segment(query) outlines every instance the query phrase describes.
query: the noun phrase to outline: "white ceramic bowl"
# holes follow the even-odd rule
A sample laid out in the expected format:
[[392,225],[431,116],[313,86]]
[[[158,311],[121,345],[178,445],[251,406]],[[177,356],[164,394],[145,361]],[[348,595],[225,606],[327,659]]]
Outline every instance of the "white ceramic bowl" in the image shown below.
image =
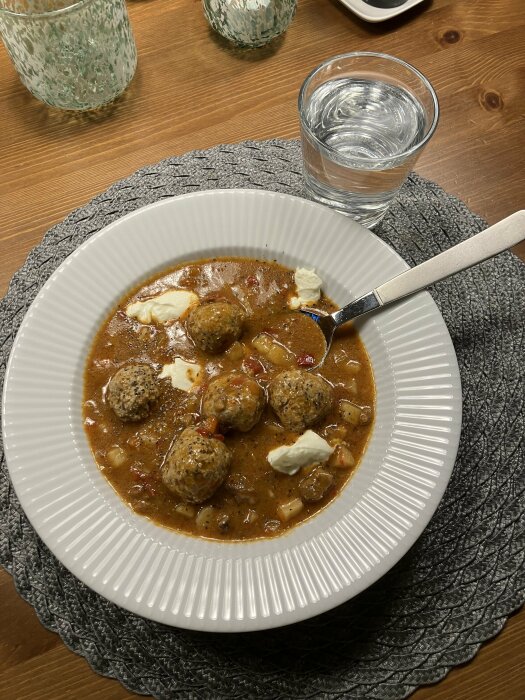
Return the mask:
[[375,425],[368,448],[358,470],[341,495],[316,516],[278,538],[244,543],[223,543],[184,536],[158,526],[130,510],[115,493],[94,463],[82,426],[82,378],[86,357],[96,330],[119,298],[143,279],[177,262],[217,255],[253,256],[276,259],[284,264],[315,267],[325,282],[324,290],[340,305],[406,269],[406,264],[385,243],[353,221],[322,206],[298,198],[265,191],[216,190],[164,200],[122,218],[90,238],[61,265],[44,286],[25,317],[15,341],[6,374],[3,398],[3,429],[8,468],[21,504],[40,537],[66,567],[95,591],[128,610],[170,625],[209,631],[245,631],[280,626],[313,616],[344,602],[374,582],[400,559],[422,532],[439,503],[450,476],[458,446],[461,418],[461,389],[455,353],[443,319],[428,293],[421,293],[371,316],[358,325],[372,362],[377,392]]

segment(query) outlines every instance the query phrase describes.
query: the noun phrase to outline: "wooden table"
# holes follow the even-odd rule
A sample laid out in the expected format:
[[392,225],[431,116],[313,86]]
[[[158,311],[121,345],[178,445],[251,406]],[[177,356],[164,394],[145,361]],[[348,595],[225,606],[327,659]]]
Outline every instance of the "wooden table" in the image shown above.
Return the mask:
[[[438,92],[442,113],[439,129],[418,163],[417,170],[463,200],[491,224],[523,206],[525,137],[525,17],[522,0],[430,0],[395,20],[375,25],[362,22],[335,0],[300,0],[296,18],[286,35],[273,46],[253,53],[236,50],[213,34],[206,23],[199,0],[131,0],[128,4],[139,53],[138,71],[126,95],[107,114],[74,116],[49,109],[32,98],[19,82],[2,46],[0,50],[0,295],[4,293],[11,276],[50,226],[114,182],[144,165],[191,150],[251,138],[298,137],[297,94],[304,76],[325,57],[354,50],[373,50],[394,54],[416,65],[431,81]],[[17,595],[10,577],[3,570],[0,574],[0,696],[7,700],[65,698],[115,699],[133,696],[118,683],[95,674],[83,659],[69,652],[58,637],[42,628],[33,610]],[[414,700],[519,700],[525,697],[525,614],[523,610],[510,619],[500,635],[484,646],[472,662],[451,672],[440,684],[415,691]],[[525,259],[525,244],[521,244],[521,256]]]

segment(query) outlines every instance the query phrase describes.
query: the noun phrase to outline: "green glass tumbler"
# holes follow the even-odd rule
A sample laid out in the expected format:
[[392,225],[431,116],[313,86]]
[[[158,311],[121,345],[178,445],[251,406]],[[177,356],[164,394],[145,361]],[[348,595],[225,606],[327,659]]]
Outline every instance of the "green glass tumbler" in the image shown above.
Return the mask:
[[296,11],[297,0],[203,0],[203,7],[205,16],[213,29],[224,37],[238,46],[245,48],[257,48],[265,45],[286,31],[294,16]]
[[111,102],[123,92],[130,82],[136,69],[137,53],[124,0],[0,0],[0,34],[22,82],[35,97],[47,104],[65,110],[86,110],[95,109]]

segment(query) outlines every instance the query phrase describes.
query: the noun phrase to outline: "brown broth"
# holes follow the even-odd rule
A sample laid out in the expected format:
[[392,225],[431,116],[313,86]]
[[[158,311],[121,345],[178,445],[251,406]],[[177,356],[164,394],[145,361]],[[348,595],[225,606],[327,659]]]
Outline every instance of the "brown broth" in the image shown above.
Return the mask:
[[[318,512],[338,495],[353,473],[364,451],[372,429],[372,422],[352,426],[342,421],[337,409],[338,400],[347,399],[358,405],[374,408],[374,387],[371,367],[365,348],[351,325],[337,333],[330,354],[318,373],[332,384],[336,401],[328,416],[312,428],[333,445],[344,441],[351,451],[356,466],[347,468],[329,467],[335,483],[323,499],[314,503],[304,503],[304,508],[295,518],[283,523],[276,514],[278,505],[297,497],[299,484],[309,469],[304,467],[293,477],[274,471],[265,458],[269,451],[284,444],[291,444],[300,435],[283,428],[270,408],[266,407],[260,422],[249,433],[229,432],[223,438],[234,455],[229,474],[244,480],[247,490],[234,493],[223,484],[205,504],[191,507],[195,512],[212,505],[211,517],[202,525],[175,510],[182,502],[165,488],[161,480],[163,460],[177,436],[187,425],[198,424],[202,392],[206,382],[196,391],[188,393],[172,387],[169,379],[161,379],[162,390],[151,416],[138,423],[122,423],[105,401],[105,388],[114,373],[129,361],[146,362],[158,370],[178,356],[205,366],[207,378],[232,370],[258,371],[255,377],[263,388],[285,367],[274,367],[249,344],[259,332],[269,333],[297,356],[322,355],[322,341],[310,320],[288,308],[287,301],[294,293],[293,271],[274,262],[240,258],[219,258],[182,264],[150,279],[120,301],[96,334],[86,365],[84,380],[84,427],[97,464],[119,496],[135,511],[166,527],[191,535],[224,540],[246,540],[279,535]],[[142,300],[173,288],[192,290],[203,300],[227,299],[245,307],[248,318],[241,341],[244,354],[241,359],[231,352],[210,356],[198,350],[186,334],[183,320],[161,325],[144,325],[126,316],[125,309],[131,301]],[[112,466],[107,452],[118,446],[125,452],[125,460],[121,466]],[[323,295],[315,308],[333,312],[337,307]],[[216,518],[222,514],[229,518],[227,531],[220,531]]]

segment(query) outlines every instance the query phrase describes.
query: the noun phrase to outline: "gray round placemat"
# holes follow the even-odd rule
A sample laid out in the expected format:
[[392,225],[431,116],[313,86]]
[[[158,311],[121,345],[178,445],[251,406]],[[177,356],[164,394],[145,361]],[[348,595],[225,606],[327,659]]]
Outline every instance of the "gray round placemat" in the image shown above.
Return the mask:
[[[507,252],[436,286],[432,293],[447,323],[458,357],[464,396],[464,421],[458,457],[448,489],[429,526],[408,554],[385,576],[362,594],[322,616],[285,628],[259,633],[224,635],[189,632],[154,623],[124,611],[91,591],[68,572],[42,543],[24,516],[9,480],[2,451],[0,471],[0,563],[12,574],[19,593],[34,607],[43,625],[59,633],[68,647],[85,657],[97,672],[115,678],[134,691],[162,698],[299,698],[396,699],[408,696],[418,685],[439,681],[452,667],[473,658],[481,643],[500,631],[508,615],[525,601],[524,551],[525,547],[524,381],[525,266]],[[142,169],[115,185],[50,230],[15,275],[5,298],[0,303],[0,377],[2,381],[15,334],[28,306],[52,271],[86,238],[120,216],[158,199],[202,189],[250,187],[303,195],[299,144],[295,141],[272,140],[219,147],[166,160]],[[418,263],[484,228],[483,222],[437,186],[412,173],[377,234],[394,247],[411,266]]]

